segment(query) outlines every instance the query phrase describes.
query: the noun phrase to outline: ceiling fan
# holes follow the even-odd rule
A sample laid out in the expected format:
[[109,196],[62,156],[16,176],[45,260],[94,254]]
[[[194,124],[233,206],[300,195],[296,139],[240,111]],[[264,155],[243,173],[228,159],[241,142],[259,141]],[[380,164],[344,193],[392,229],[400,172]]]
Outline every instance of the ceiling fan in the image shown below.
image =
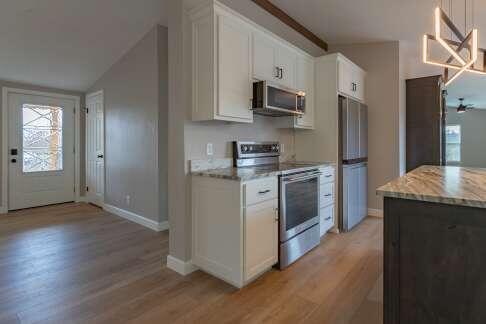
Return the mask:
[[457,113],[463,113],[467,111],[467,110],[471,110],[474,109],[473,104],[469,104],[465,105],[464,102],[465,99],[463,98],[459,98],[460,104],[457,108]]

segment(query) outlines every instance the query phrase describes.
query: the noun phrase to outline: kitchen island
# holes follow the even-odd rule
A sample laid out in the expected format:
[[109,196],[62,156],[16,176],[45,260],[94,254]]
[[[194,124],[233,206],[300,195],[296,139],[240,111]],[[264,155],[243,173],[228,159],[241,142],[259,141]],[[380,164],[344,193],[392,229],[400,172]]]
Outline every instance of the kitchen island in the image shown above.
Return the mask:
[[407,323],[486,323],[486,169],[456,167],[422,166],[378,189],[377,193],[384,197],[384,324]]

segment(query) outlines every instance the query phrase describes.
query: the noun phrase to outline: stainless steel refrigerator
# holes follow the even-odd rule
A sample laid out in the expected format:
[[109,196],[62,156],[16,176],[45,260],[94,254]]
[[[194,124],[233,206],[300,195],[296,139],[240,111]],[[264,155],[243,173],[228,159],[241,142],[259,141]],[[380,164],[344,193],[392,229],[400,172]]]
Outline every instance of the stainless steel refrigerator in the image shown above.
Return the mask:
[[368,110],[367,106],[351,99],[340,96],[339,99],[340,131],[339,146],[339,175],[340,179],[339,184],[339,229],[343,232],[347,232],[360,223],[367,215],[367,205],[368,141]]

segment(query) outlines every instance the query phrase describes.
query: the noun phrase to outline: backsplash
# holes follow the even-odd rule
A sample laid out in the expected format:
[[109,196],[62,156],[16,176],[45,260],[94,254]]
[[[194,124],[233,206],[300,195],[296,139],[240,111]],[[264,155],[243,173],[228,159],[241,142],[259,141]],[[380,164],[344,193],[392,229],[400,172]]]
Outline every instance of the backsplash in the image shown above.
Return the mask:
[[[219,121],[207,122],[193,122],[187,121],[185,125],[185,147],[186,161],[195,160],[210,160],[227,159],[233,157],[232,144],[233,141],[277,141],[283,144],[284,151],[281,155],[281,160],[286,161],[292,159],[295,153],[294,142],[295,144],[294,129],[288,128],[289,122],[289,118],[278,118],[255,115],[253,123],[249,124],[218,122]],[[212,156],[206,154],[206,145],[212,143],[214,152]]]

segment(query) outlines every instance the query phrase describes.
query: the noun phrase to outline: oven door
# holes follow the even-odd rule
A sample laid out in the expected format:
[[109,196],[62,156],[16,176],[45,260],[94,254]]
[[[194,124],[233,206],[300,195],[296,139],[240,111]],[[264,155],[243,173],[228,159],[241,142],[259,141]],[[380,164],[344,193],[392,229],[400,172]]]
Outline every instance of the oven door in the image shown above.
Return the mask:
[[316,172],[285,176],[281,176],[280,187],[280,241],[284,242],[314,225],[319,223],[319,177],[320,173],[317,170]]

